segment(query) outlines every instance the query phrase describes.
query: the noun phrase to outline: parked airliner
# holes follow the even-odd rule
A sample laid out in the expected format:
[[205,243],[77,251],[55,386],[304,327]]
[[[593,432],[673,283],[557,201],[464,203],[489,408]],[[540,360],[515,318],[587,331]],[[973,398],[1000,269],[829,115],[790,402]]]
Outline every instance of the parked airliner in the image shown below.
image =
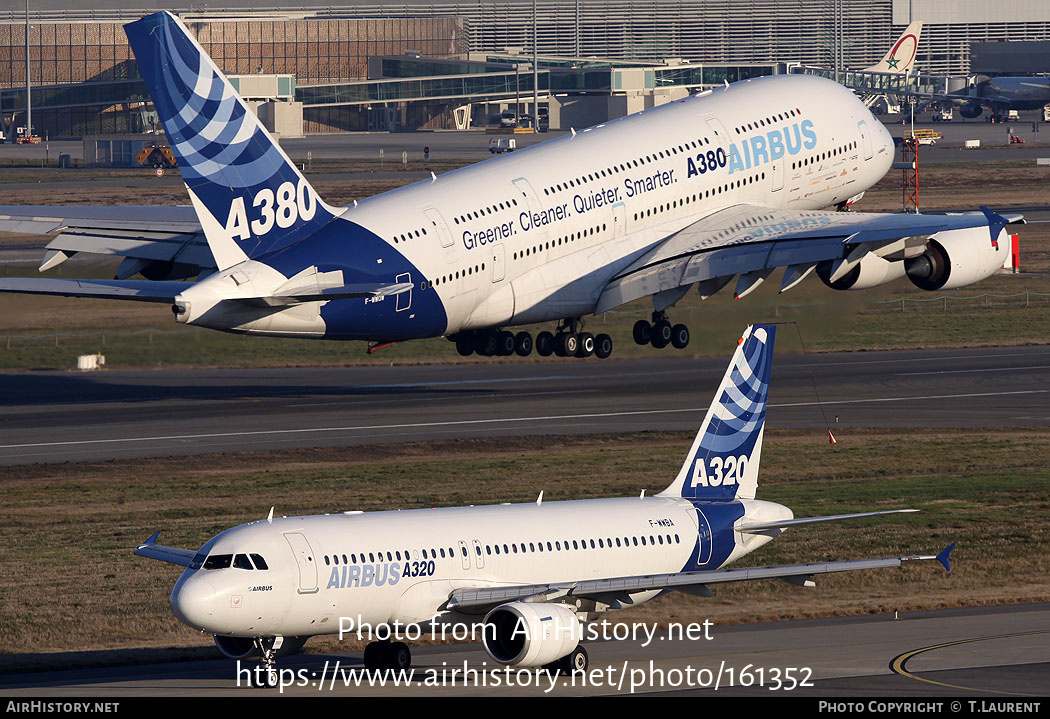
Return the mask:
[[[986,211],[947,216],[838,212],[881,179],[893,163],[892,137],[850,91],[826,79],[787,75],[743,81],[580,131],[342,207],[325,203],[250,111],[182,23],[165,11],[124,26],[185,182],[193,207],[0,207],[0,230],[59,234],[48,246],[41,272],[79,252],[125,257],[114,280],[0,279],[0,291],[112,298],[169,304],[180,323],[239,333],[383,343],[442,335],[454,341],[462,354],[518,355],[609,356],[612,338],[583,331],[583,319],[645,296],[653,299],[652,321],[638,320],[633,336],[639,344],[686,346],[690,330],[670,319],[670,310],[694,285],[705,299],[735,280],[734,297],[744,298],[779,267],[784,267],[781,292],[794,287],[813,271],[835,290],[862,289],[906,277],[924,290],[949,289],[983,280],[1003,265],[1010,243],[999,241],[1010,218]],[[511,327],[555,322],[556,332],[511,332]]]
[[[950,547],[937,556],[912,556],[731,569],[724,568],[792,527],[913,510],[906,509],[796,519],[788,507],[756,499],[776,325],[756,324],[746,329],[678,475],[665,490],[651,497],[544,502],[541,494],[536,503],[307,516],[269,517],[219,533],[196,552],[157,545],[155,534],[134,553],[187,567],[170,594],[172,611],[184,624],[213,635],[220,650],[233,659],[261,655],[268,684],[276,683],[275,661],[278,651],[301,647],[308,637],[358,627],[482,624],[485,650],[498,664],[584,671],[589,660],[580,640],[580,626],[610,612],[636,606],[671,590],[710,596],[711,584],[774,578],[809,587],[815,574],[896,566],[908,560],[939,559],[948,570]],[[411,650],[402,641],[369,643],[363,661],[369,670],[409,667]]]

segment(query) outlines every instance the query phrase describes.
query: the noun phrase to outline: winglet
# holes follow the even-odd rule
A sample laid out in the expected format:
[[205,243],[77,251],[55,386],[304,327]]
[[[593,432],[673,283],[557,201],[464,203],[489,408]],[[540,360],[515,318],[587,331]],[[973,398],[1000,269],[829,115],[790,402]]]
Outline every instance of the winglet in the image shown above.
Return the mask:
[[997,213],[982,205],[980,209],[987,219],[989,224],[990,236],[992,247],[998,250],[998,238],[1003,230],[1010,222],[1008,219]]
[[158,530],[152,535],[144,542],[137,547],[140,549],[147,546],[154,545],[159,536],[160,530]]
[[935,557],[945,567],[946,571],[951,572],[950,559],[950,554],[956,546],[956,542],[953,542]]
[[270,510],[267,517],[267,522],[272,524],[274,511],[274,506],[271,506]]

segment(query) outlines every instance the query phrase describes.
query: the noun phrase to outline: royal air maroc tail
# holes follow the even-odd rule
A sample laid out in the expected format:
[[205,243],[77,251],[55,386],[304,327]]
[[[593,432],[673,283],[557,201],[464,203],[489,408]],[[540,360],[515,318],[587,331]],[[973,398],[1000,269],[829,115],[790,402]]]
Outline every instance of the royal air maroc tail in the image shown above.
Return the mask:
[[890,73],[907,74],[914,69],[918,44],[921,34],[923,22],[912,22],[897,39],[889,51],[878,63],[865,69],[865,71]]
[[[217,646],[230,658],[262,657],[256,679],[275,685],[277,655],[315,635],[375,630],[408,632],[411,627],[478,636],[492,660],[507,666],[586,670],[588,626],[608,613],[633,607],[671,590],[710,596],[712,587],[721,583],[775,578],[810,587],[817,574],[897,566],[908,560],[938,559],[948,568],[949,549],[937,555],[916,555],[731,569],[726,566],[794,527],[916,510],[905,509],[795,519],[788,507],[755,498],[776,326],[757,323],[745,330],[678,477],[657,496],[567,501],[536,501],[531,503],[288,517],[269,517],[219,533],[195,552],[156,544],[156,533],[136,549],[136,554],[186,567],[171,593],[174,614],[193,629],[214,635]],[[412,655],[404,641],[377,641],[365,648],[364,663],[368,670],[409,669]]]
[[[732,282],[734,297],[743,299],[782,266],[781,292],[793,288],[813,272],[833,290],[863,289],[906,277],[924,289],[949,289],[982,280],[1003,265],[1009,242],[997,242],[1007,223],[1021,219],[988,211],[946,215],[837,213],[883,177],[892,164],[893,144],[888,132],[850,91],[821,77],[781,75],[737,82],[421,181],[342,208],[326,204],[257,120],[178,18],[164,11],[124,26],[186,184],[192,207],[0,207],[0,230],[53,233],[40,271],[50,270],[78,253],[124,257],[115,280],[0,278],[0,291],[168,303],[178,322],[236,333],[381,343],[445,336],[464,354],[610,356],[613,339],[585,331],[586,319],[639,298],[652,298],[652,314],[636,323],[634,341],[659,348],[689,344],[689,327],[673,320],[674,307],[693,286],[704,299]],[[892,63],[914,51],[913,33],[901,39],[890,54]],[[512,327],[549,324],[536,334]]]

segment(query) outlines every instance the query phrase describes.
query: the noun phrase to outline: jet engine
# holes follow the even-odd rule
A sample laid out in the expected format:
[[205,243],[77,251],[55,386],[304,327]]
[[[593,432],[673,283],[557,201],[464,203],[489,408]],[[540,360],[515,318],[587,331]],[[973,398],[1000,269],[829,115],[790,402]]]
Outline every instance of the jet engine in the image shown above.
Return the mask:
[[[222,654],[231,659],[243,659],[262,656],[253,638],[221,636],[215,635],[214,640],[216,646]],[[308,637],[289,637],[284,639],[281,647],[277,652],[277,656],[282,656],[297,653],[304,645]],[[267,646],[273,643],[273,638],[268,638]]]
[[977,282],[990,276],[1000,269],[1010,253],[1009,236],[1005,230],[1001,231],[995,247],[991,242],[989,229],[985,227],[944,231],[930,237],[923,255],[904,261],[908,278],[918,287],[925,290],[953,289]]
[[905,276],[905,263],[901,261],[892,262],[873,254],[868,254],[851,270],[844,276],[831,283],[830,277],[833,267],[833,262],[825,261],[818,264],[816,272],[824,284],[833,289],[840,290],[862,290],[885,284]]
[[973,119],[978,117],[983,113],[983,108],[980,103],[974,102],[969,102],[961,105],[959,111],[961,116],[968,119]]
[[531,667],[541,667],[566,656],[576,648],[581,637],[581,625],[573,609],[563,604],[514,602],[495,607],[485,618],[484,644],[486,651],[493,660],[505,665]]

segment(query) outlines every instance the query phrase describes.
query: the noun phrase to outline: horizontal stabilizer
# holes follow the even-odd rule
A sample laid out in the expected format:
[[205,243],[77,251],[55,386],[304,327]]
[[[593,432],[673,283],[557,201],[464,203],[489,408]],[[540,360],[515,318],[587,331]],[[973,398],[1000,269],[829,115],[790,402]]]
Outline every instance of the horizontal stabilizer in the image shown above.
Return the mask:
[[267,302],[276,305],[316,301],[396,295],[413,289],[414,283],[379,284],[375,283],[356,283],[335,287],[329,287],[308,291],[279,293],[271,297],[265,298]]
[[189,566],[196,552],[184,549],[157,545],[156,540],[159,535],[159,531],[153,534],[147,541],[139,545],[134,552],[135,555],[141,556],[182,566]]
[[828,522],[902,513],[912,513],[920,511],[915,509],[901,509],[897,510],[891,510],[861,513],[823,516],[815,517],[779,520],[779,521],[743,524],[737,527],[737,531],[744,533],[755,533],[778,529],[785,529],[795,527]]
[[190,282],[172,282],[156,281],[51,279],[33,278],[0,278],[0,292],[53,295],[75,297],[87,297],[148,302],[171,303],[175,297],[194,283]]

